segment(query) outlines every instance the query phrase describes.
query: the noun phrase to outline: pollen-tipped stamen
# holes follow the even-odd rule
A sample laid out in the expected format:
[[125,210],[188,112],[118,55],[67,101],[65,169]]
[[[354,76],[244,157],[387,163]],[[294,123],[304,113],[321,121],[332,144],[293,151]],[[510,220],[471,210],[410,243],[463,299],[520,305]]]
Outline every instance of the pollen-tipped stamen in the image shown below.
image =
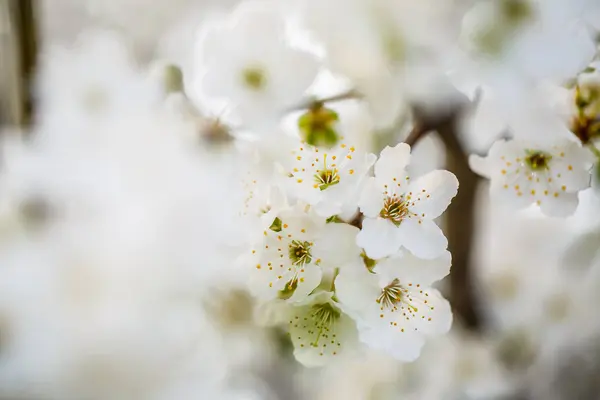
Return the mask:
[[310,252],[311,243],[305,241],[293,240],[289,245],[289,257],[293,264],[297,266],[300,265],[304,265],[312,261],[312,256]]
[[410,212],[408,208],[408,202],[401,197],[392,197],[388,196],[384,201],[383,209],[380,212],[380,217],[389,220],[395,224],[395,225],[399,225],[405,218],[409,216]]
[[525,159],[525,162],[529,168],[533,171],[540,171],[545,170],[549,168],[549,163],[552,157],[551,155],[542,151],[536,151],[528,151],[528,155]]
[[318,330],[317,338],[315,340],[311,345],[317,348],[320,337],[321,338],[323,331],[329,331],[330,327],[338,320],[340,316],[340,312],[336,309],[329,303],[325,303],[321,304],[315,305],[312,308],[312,317]]
[[340,180],[337,169],[326,169],[318,172],[314,177],[317,184],[320,190],[324,190],[331,186],[338,184]]
[[409,303],[405,298],[404,291],[398,279],[394,279],[390,284],[383,288],[380,295],[375,301],[382,306],[382,309],[389,309],[393,310],[397,309],[397,305],[401,302],[408,307],[414,312],[418,312],[418,308]]

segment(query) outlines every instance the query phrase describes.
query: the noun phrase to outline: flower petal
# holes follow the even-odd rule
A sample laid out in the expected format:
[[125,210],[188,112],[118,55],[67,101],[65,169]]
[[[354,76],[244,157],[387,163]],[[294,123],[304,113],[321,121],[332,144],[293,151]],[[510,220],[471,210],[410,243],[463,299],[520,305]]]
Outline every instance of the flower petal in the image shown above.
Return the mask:
[[[351,351],[357,347],[358,341],[358,336],[355,323],[351,318],[344,314],[329,303],[294,307],[289,322],[289,334],[294,347],[294,355],[298,361],[307,367],[313,367],[322,366],[330,362],[344,352]],[[324,322],[322,316],[324,310],[319,308],[327,307],[326,312],[335,313],[330,323]]]
[[407,175],[405,170],[409,163],[411,157],[409,144],[401,143],[393,147],[387,147],[381,151],[379,159],[375,164],[374,171],[375,175],[379,180],[386,181],[391,181],[394,177],[399,178],[403,178]]
[[374,218],[378,216],[383,207],[384,201],[383,190],[382,192],[381,186],[376,178],[371,177],[365,181],[359,201],[359,206],[362,213],[369,218]]
[[375,268],[375,272],[383,276],[390,281],[397,278],[402,282],[411,282],[426,287],[431,286],[433,283],[442,279],[449,274],[451,265],[451,255],[449,251],[444,251],[441,256],[430,260],[418,258],[408,252],[402,252],[399,256],[391,257],[379,262]]
[[440,228],[432,220],[424,219],[410,218],[402,222],[398,230],[401,244],[417,257],[425,259],[433,259],[442,255],[446,249],[448,244],[447,240]]
[[359,334],[360,340],[371,348],[381,350],[389,354],[399,361],[410,362],[415,360],[419,357],[422,348],[425,342],[424,337],[416,332],[408,330],[402,332],[389,329],[370,328],[361,328],[359,325]]
[[578,193],[555,193],[556,197],[553,195],[549,196],[540,202],[540,209],[545,215],[553,217],[567,217],[574,214],[579,204]]
[[400,249],[401,243],[398,239],[398,227],[389,221],[379,218],[374,219],[368,218],[363,221],[362,229],[356,238],[357,245],[365,250],[366,254],[371,258],[378,259],[394,254]]
[[341,223],[329,223],[322,229],[320,237],[315,243],[312,250],[313,257],[322,261],[322,266],[331,268],[340,267],[352,261],[360,260],[361,249],[356,244],[356,237],[360,230],[352,225]]
[[442,214],[456,195],[458,190],[458,180],[454,174],[445,170],[435,170],[417,179],[408,186],[408,193],[412,192],[410,210],[420,217],[431,219],[436,218]]

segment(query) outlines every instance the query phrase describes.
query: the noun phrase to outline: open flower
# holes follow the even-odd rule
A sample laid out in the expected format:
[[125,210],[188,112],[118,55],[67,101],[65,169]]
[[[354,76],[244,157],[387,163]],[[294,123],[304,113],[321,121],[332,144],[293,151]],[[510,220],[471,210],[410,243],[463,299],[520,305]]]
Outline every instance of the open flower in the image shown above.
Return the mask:
[[358,336],[355,323],[351,318],[342,312],[338,304],[332,298],[332,292],[321,292],[308,298],[304,304],[291,308],[288,328],[291,340],[294,346],[294,354],[297,360],[307,367],[322,366],[344,353],[356,349],[358,345]]
[[342,143],[331,149],[320,149],[304,143],[292,152],[294,160],[292,164],[293,169],[289,172],[291,192],[304,201],[314,206],[316,212],[321,216],[328,217],[342,212],[350,208],[355,210],[358,202],[359,186],[363,181],[364,176],[375,161],[376,157],[372,154],[357,153],[354,147]]
[[265,118],[276,117],[282,110],[295,104],[316,77],[318,65],[314,57],[307,53],[291,47],[287,43],[283,16],[266,2],[248,2],[240,5],[228,19],[212,27],[204,35],[199,56],[201,65],[204,71],[200,84],[202,93],[212,98],[227,100],[236,114],[247,124],[263,123]]
[[590,169],[593,162],[593,154],[575,142],[566,139],[556,141],[548,146],[517,140],[501,140],[494,143],[485,159],[472,154],[469,160],[472,168],[476,172],[491,179],[490,193],[492,197],[498,199],[505,204],[517,208],[523,208],[535,203],[539,206],[542,212],[547,215],[561,217],[572,215],[576,210],[578,203],[578,192],[590,186]]
[[320,284],[323,270],[330,271],[345,264],[350,260],[358,259],[361,250],[353,244],[358,228],[344,224],[325,224],[325,220],[317,218],[311,213],[307,212],[300,205],[280,212],[274,220],[270,228],[263,230],[264,239],[251,252],[252,273],[250,279],[250,288],[257,297],[267,300],[279,298],[295,302],[302,301]]
[[427,336],[439,335],[449,331],[452,320],[450,306],[437,290],[430,287],[449,273],[451,261],[450,253],[446,252],[434,260],[420,260],[409,253],[401,253],[391,258],[378,262],[373,270],[366,268],[358,263],[351,268],[343,269],[335,281],[336,293],[344,310],[356,320],[361,340],[373,348],[384,350],[401,361],[411,361],[417,358]]
[[447,247],[447,240],[440,229],[433,220],[442,214],[458,191],[458,181],[452,173],[444,170],[433,171],[412,181],[406,169],[410,160],[410,146],[402,143],[393,148],[386,147],[375,165],[375,177],[368,179],[362,191],[359,203],[360,208],[366,217],[361,230],[357,237],[357,244],[362,247],[370,258],[378,259],[394,254],[403,246],[420,258],[434,258],[440,256]]

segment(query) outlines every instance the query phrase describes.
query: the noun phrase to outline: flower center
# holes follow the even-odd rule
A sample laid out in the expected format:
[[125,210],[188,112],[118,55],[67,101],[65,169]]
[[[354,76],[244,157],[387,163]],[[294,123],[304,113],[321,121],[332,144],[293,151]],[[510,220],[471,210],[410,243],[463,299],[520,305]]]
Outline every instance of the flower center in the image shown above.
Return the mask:
[[524,159],[529,168],[534,171],[539,171],[543,170],[548,169],[550,160],[552,159],[551,155],[541,151],[528,151],[528,156]]
[[390,284],[383,288],[381,293],[377,299],[376,302],[385,308],[389,309],[393,309],[402,299],[402,289],[400,283],[398,279],[394,279]]
[[[402,310],[405,305],[410,313],[414,313],[418,312],[418,308],[411,304],[410,303],[411,299],[407,290],[402,288],[398,279],[394,279],[392,282],[382,289],[381,293],[375,301],[381,306],[380,308],[382,311],[386,309],[393,311],[399,310],[398,309],[397,305],[402,302],[403,303]],[[405,300],[405,293],[407,297]]]
[[409,215],[408,202],[400,197],[393,197],[387,196],[384,202],[383,208],[380,212],[380,217],[392,221],[395,225],[399,226],[403,219]]
[[317,347],[320,339],[324,331],[329,332],[331,326],[338,320],[340,316],[340,312],[334,308],[331,304],[327,303],[315,305],[312,308],[312,317],[315,322],[315,325],[318,330],[317,336],[315,340],[312,344],[312,346]]
[[263,70],[259,68],[254,67],[250,67],[243,70],[242,77],[244,84],[248,87],[253,90],[260,90],[265,86],[266,82],[266,76]]
[[338,184],[340,182],[340,178],[337,172],[337,169],[326,169],[318,172],[315,176],[315,181],[317,182],[318,186],[321,191],[326,189],[331,186]]
[[302,242],[298,240],[293,240],[289,245],[289,257],[294,265],[304,265],[311,262],[312,256],[310,252],[311,245],[312,244],[306,241]]

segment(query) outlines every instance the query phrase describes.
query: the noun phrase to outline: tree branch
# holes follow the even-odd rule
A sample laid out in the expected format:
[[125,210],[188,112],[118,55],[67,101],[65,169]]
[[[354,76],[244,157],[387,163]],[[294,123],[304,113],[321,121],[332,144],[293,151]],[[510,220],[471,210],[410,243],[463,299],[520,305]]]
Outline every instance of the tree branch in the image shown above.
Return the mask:
[[414,107],[415,127],[407,140],[414,144],[429,131],[436,131],[447,149],[447,168],[455,174],[459,181],[459,190],[445,214],[446,218],[446,233],[448,240],[448,248],[452,255],[453,263],[449,278],[450,282],[450,301],[455,313],[466,328],[478,332],[482,327],[482,311],[476,307],[479,303],[476,298],[471,255],[473,244],[475,228],[475,197],[479,177],[471,170],[468,164],[468,157],[459,139],[458,126],[459,120],[473,105],[463,96],[455,105],[442,114],[428,114],[423,108]]
[[307,99],[300,103],[285,110],[286,114],[290,112],[298,111],[308,109],[313,107],[316,105],[320,105],[328,103],[343,101],[345,100],[358,99],[363,96],[354,89],[349,89],[351,90],[334,95],[328,97],[320,98]]
[[31,121],[33,102],[31,87],[37,53],[37,36],[34,10],[35,0],[0,0],[0,124],[14,127],[27,125]]

